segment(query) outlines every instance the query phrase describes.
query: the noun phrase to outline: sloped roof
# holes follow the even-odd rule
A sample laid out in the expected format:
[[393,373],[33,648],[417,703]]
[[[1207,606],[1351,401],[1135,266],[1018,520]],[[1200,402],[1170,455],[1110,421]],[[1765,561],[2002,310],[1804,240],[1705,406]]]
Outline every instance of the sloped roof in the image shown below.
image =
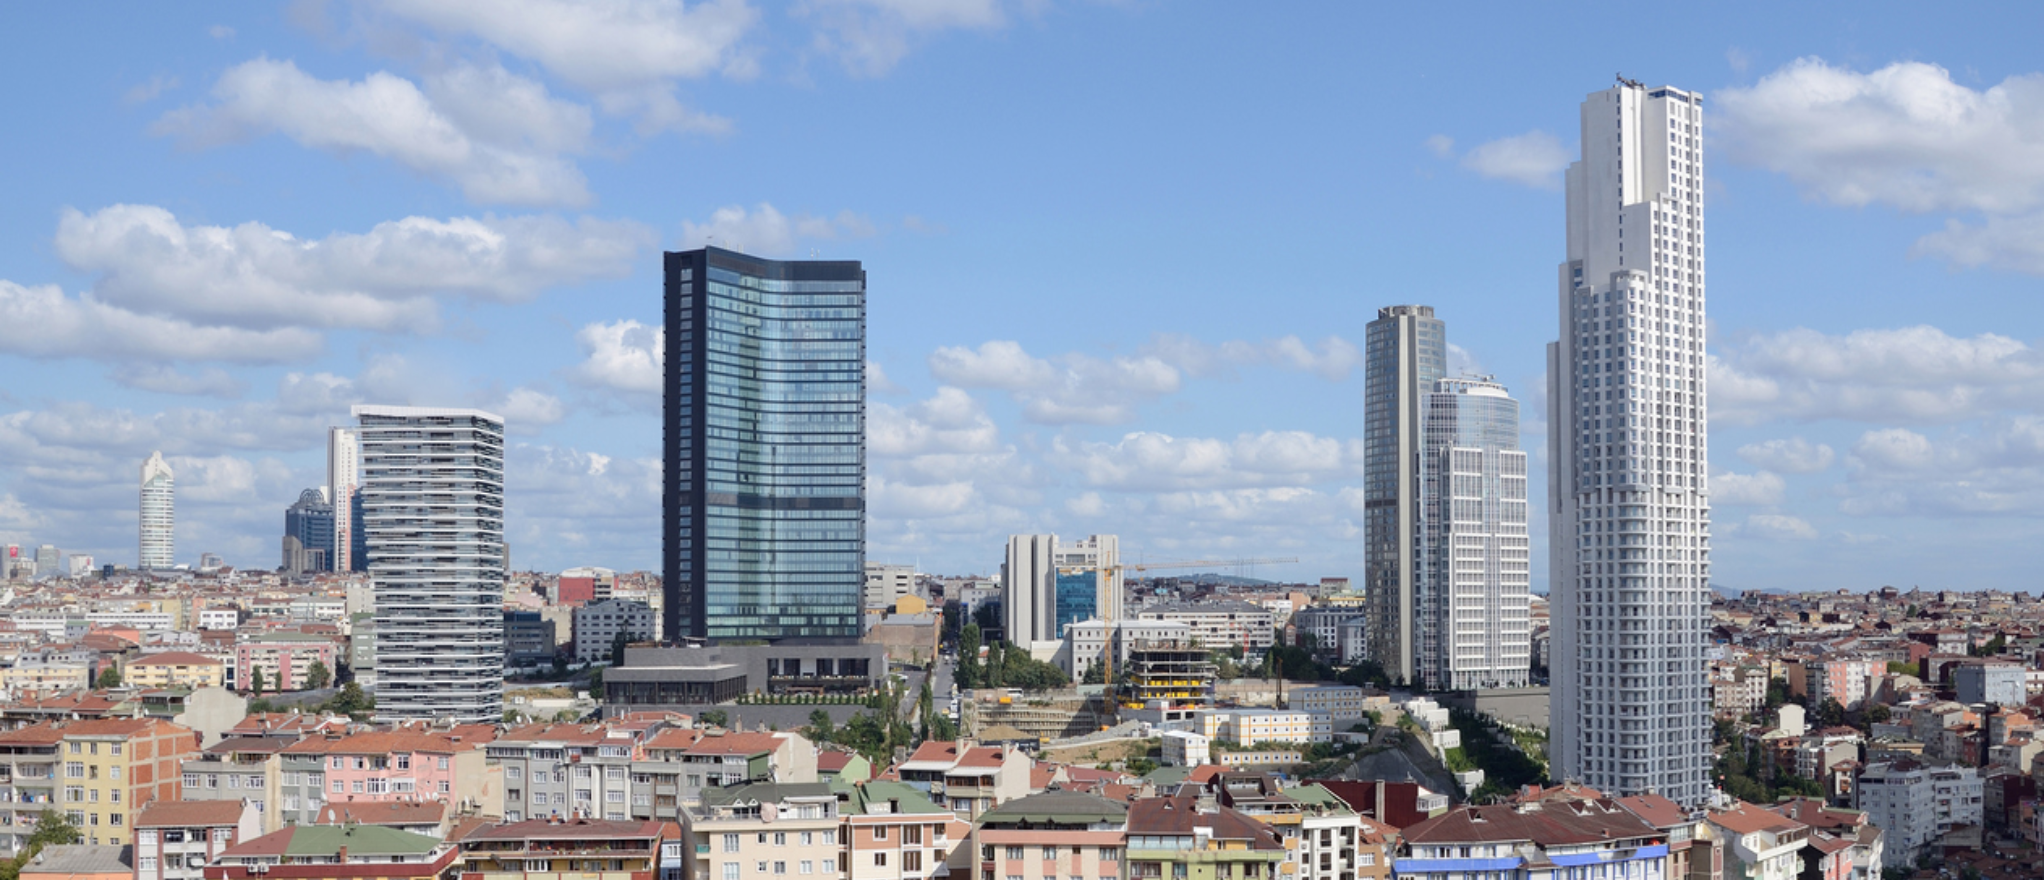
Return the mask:
[[128,666],[223,666],[224,664],[218,659],[190,652],[171,651],[147,655],[130,661]]
[[1129,807],[1094,794],[1056,789],[1011,800],[982,815],[979,820],[981,825],[1047,824],[1051,823],[1090,824],[1097,822],[1117,822],[1129,815]]
[[1446,844],[1465,842],[1500,842],[1531,841],[1546,846],[1600,842],[1609,840],[1658,836],[1659,830],[1609,800],[1599,801],[1548,801],[1513,805],[1463,806],[1403,829],[1402,836],[1411,843]]
[[1217,807],[1211,812],[1200,811],[1195,796],[1149,798],[1137,801],[1129,808],[1126,827],[1128,834],[1184,836],[1193,834],[1194,828],[1210,828],[1214,839],[1247,841],[1251,848],[1261,850],[1283,850],[1284,846],[1274,829],[1229,807]]
[[385,801],[381,802],[360,802],[330,803],[323,807],[315,820],[316,825],[338,825],[350,823],[391,826],[406,825],[438,824],[446,817],[447,803],[440,801]]
[[310,825],[290,826],[229,848],[220,855],[222,859],[261,856],[334,856],[344,846],[352,856],[426,855],[443,844],[439,839],[425,835],[372,825]]
[[466,836],[465,841],[510,840],[605,840],[661,837],[664,822],[655,820],[598,820],[581,818],[559,821],[539,818],[481,829]]
[[891,812],[899,814],[951,814],[952,811],[933,802],[929,795],[914,786],[898,782],[870,781],[856,785],[853,789],[852,815],[869,815],[868,804],[887,803]]
[[132,823],[135,827],[175,827],[236,825],[240,820],[245,805],[239,800],[180,800],[176,801],[158,801],[148,804]]

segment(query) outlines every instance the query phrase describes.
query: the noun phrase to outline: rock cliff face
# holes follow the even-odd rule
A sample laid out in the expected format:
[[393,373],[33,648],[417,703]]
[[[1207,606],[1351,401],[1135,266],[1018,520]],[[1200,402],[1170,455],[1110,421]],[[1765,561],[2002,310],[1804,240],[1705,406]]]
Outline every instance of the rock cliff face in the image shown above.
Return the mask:
[[1463,801],[1461,788],[1448,770],[1425,745],[1406,732],[1387,726],[1382,728],[1353,764],[1341,776],[1346,779],[1418,782],[1434,792],[1448,795],[1453,802]]

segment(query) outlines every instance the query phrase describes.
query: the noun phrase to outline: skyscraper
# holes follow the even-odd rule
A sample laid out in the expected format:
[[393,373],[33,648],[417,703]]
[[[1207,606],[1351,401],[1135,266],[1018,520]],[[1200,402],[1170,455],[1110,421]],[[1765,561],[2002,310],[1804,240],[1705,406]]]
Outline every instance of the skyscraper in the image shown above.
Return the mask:
[[351,409],[359,424],[362,515],[358,524],[364,533],[375,601],[377,716],[379,720],[452,718],[465,722],[495,722],[501,718],[503,687],[503,603],[504,425],[502,417],[472,409],[358,405]]
[[1002,571],[1004,623],[1006,640],[1024,648],[1060,640],[1071,623],[1091,619],[1124,620],[1117,535],[1095,535],[1074,541],[1061,540],[1054,534],[1037,535],[1011,535]]
[[306,489],[285,512],[282,567],[291,574],[333,570],[335,531],[335,507],[319,489]]
[[61,576],[61,551],[53,545],[43,544],[36,549],[34,561],[36,578],[48,578]]
[[1055,562],[1056,535],[1010,535],[1002,568],[1002,605],[1005,639],[1025,649],[1034,642],[1052,639],[1056,611],[1057,577]]
[[158,450],[146,460],[141,469],[139,501],[139,540],[138,567],[144,569],[168,569],[174,566],[175,502],[175,481],[173,472]]
[[669,638],[856,641],[860,636],[865,526],[864,406],[865,272],[857,261],[774,261],[711,247],[665,255],[664,636]]
[[1706,799],[1711,738],[1706,660],[1709,542],[1704,355],[1705,291],[1700,94],[1621,80],[1621,85],[1590,95],[1581,107],[1583,157],[1567,171],[1567,259],[1559,268],[1560,339],[1548,349],[1550,554],[1552,634],[1552,773],[1608,792],[1627,795],[1653,789],[1683,805]]
[[333,507],[332,557],[328,569],[339,572],[366,571],[366,561],[362,546],[363,537],[355,524],[360,512],[359,477],[359,445],[356,433],[348,428],[330,427],[327,463],[328,499]]
[[1394,682],[1415,683],[1418,673],[1416,627],[1420,566],[1420,468],[1425,397],[1446,373],[1445,327],[1429,306],[1403,305],[1382,308],[1366,329],[1365,376],[1365,577],[1369,614],[1369,652]]
[[1425,399],[1426,424],[1420,465],[1422,489],[1421,520],[1422,551],[1417,631],[1420,680],[1429,689],[1459,690],[1525,686],[1529,681],[1530,645],[1526,454],[1518,449],[1519,408],[1504,387],[1485,377],[1440,378]]

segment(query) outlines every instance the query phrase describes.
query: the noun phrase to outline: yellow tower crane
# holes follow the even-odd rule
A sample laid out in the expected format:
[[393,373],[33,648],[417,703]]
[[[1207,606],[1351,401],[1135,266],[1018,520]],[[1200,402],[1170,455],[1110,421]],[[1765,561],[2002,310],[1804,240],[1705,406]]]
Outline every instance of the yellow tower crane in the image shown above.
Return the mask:
[[1120,565],[1117,554],[1113,563],[1093,566],[1057,566],[1058,574],[1097,572],[1098,605],[1101,619],[1107,624],[1107,642],[1104,652],[1104,677],[1112,701],[1115,624],[1124,589],[1125,572],[1199,568],[1245,568],[1249,566],[1298,563],[1297,557],[1271,558],[1212,559]]

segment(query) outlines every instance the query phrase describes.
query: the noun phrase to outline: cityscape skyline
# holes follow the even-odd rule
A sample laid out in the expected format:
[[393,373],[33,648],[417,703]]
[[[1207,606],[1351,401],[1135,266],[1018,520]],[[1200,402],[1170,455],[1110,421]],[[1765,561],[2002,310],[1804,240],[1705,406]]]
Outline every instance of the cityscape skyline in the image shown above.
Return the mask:
[[[2003,36],[1945,24],[1829,36],[1818,13],[1789,12],[1765,35],[1716,10],[1675,50],[1641,55],[1642,24],[1504,10],[1445,45],[1432,36],[1370,54],[1297,51],[1360,20],[1283,11],[1243,31],[1201,10],[1071,9],[918,33],[884,71],[797,56],[821,23],[768,12],[715,56],[756,62],[752,80],[715,71],[634,73],[725,134],[662,132],[606,82],[535,48],[400,14],[326,25],[177,9],[144,11],[136,23],[164,45],[88,44],[60,9],[18,13],[25,29],[52,35],[10,64],[104,63],[109,79],[52,84],[54,98],[16,102],[46,136],[0,147],[26,175],[0,222],[0,353],[12,377],[0,414],[0,541],[60,547],[120,565],[133,558],[133,464],[158,447],[179,474],[179,564],[212,550],[243,566],[274,559],[277,512],[321,479],[324,432],[355,402],[478,405],[504,412],[513,426],[507,529],[520,566],[657,568],[659,504],[652,254],[713,241],[778,257],[857,257],[888,283],[874,314],[870,557],[993,577],[1007,534],[1117,534],[1128,561],[1227,556],[1301,556],[1271,577],[1361,576],[1361,331],[1371,308],[1419,300],[1457,317],[1458,368],[1477,367],[1527,396],[1525,450],[1539,447],[1545,278],[1572,129],[1557,100],[1626,74],[1701,87],[1725,122],[1713,169],[1715,239],[1734,255],[1716,268],[1726,291],[1797,290],[1713,308],[1715,579],[1727,587],[1997,586],[2034,567],[2018,539],[2031,509],[2036,304],[2017,226],[2038,211],[2034,177],[2006,150],[2034,62]],[[262,82],[347,97],[390,86],[489,159],[467,173],[414,148],[407,129],[370,142],[302,128],[252,99]],[[1374,275],[1319,260],[1258,281],[1251,309],[1182,254],[1216,247],[1287,256],[1360,250]],[[520,86],[579,139],[539,142],[489,125],[459,89],[461,70]],[[1284,154],[1235,134],[1187,136],[1175,112],[1259,93],[1252,130],[1283,132]],[[1499,80],[1496,62],[1565,26],[1614,49]],[[1902,151],[1927,125],[1907,109],[1935,96],[1970,114],[1927,154]],[[448,68],[352,39],[371,26],[433,42]],[[1169,186],[1233,153],[1266,170],[1254,182]],[[1224,45],[1260,71],[1212,73],[1160,47]],[[984,103],[1048,125],[1019,127],[979,112],[940,129],[914,111]],[[1015,253],[1056,254],[1063,280],[1049,285],[1012,270]],[[1051,53],[1072,59],[1049,81],[1016,82],[1007,74]],[[1535,589],[1547,589],[1547,519],[1533,518]],[[1092,131],[1105,146],[1075,157],[1047,132]],[[869,142],[836,153],[813,146],[857,123]],[[1130,67],[1172,72],[1156,84],[1090,50],[1125,46]],[[991,177],[958,161],[979,149],[1012,171]],[[1929,564],[1932,545],[1979,561],[1961,571]],[[1425,18],[1401,11],[1382,26],[1424,35]],[[658,168],[707,168],[677,192]],[[1145,112],[1076,99],[1073,94],[1121,94]],[[406,268],[399,280],[364,269],[363,253]],[[1816,83],[1836,84],[1851,100],[1810,104]],[[1535,452],[1528,465],[1542,494],[1548,462]]]

